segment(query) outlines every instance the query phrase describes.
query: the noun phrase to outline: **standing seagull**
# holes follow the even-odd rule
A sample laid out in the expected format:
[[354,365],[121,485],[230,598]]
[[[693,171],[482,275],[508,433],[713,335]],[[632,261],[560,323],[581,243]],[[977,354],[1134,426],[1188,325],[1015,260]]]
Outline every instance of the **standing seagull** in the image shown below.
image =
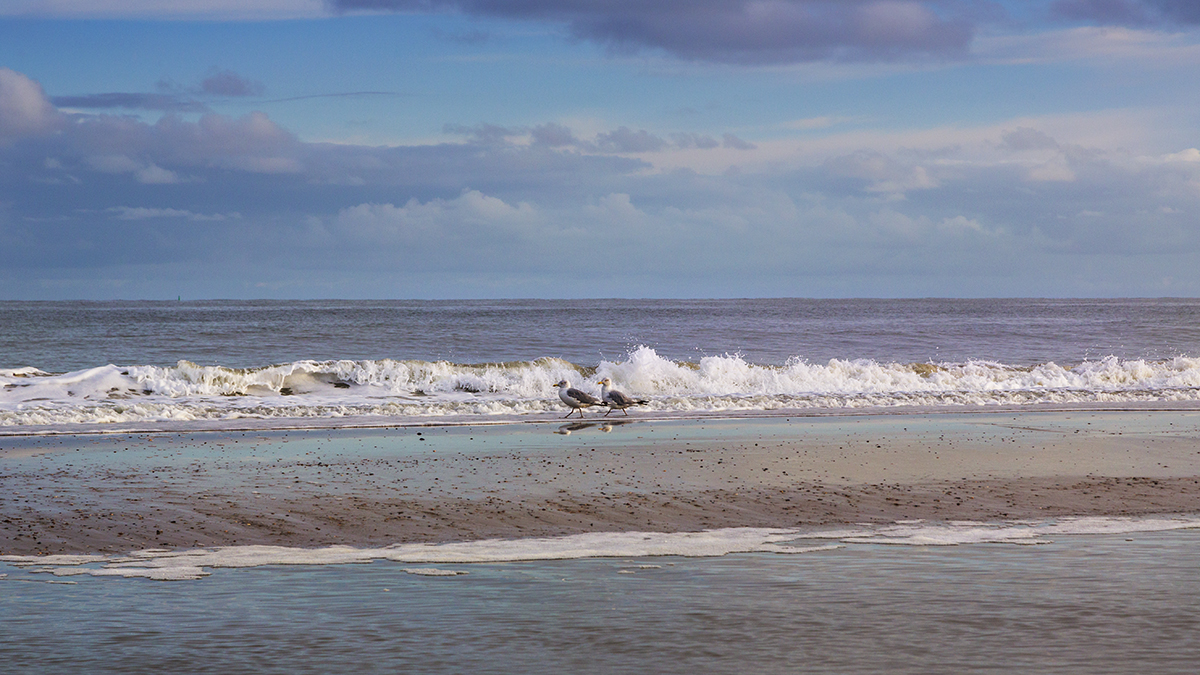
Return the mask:
[[609,411],[605,413],[605,417],[615,409],[619,409],[627,415],[626,408],[636,405],[649,403],[647,399],[634,399],[617,390],[613,389],[611,381],[607,376],[598,382],[602,386],[601,396],[605,405],[609,406]]
[[602,401],[587,393],[571,387],[568,381],[564,379],[553,386],[559,388],[559,396],[562,401],[572,409],[566,417],[570,417],[574,412],[578,410],[582,419],[582,408],[598,405],[603,405]]

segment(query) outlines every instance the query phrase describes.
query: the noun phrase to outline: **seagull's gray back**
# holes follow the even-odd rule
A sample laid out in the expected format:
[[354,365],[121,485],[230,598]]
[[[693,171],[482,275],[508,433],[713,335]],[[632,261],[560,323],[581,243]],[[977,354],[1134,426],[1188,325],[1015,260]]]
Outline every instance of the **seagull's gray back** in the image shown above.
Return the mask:
[[606,399],[619,406],[629,406],[635,404],[635,401],[621,392],[616,390],[612,390],[608,392]]
[[600,405],[601,401],[589,394],[580,390],[573,388],[568,388],[566,391],[566,395],[578,403],[586,405]]
[[626,408],[635,405],[646,404],[649,401],[642,399],[634,399],[615,389],[605,386],[603,394],[604,400],[613,407],[618,408]]

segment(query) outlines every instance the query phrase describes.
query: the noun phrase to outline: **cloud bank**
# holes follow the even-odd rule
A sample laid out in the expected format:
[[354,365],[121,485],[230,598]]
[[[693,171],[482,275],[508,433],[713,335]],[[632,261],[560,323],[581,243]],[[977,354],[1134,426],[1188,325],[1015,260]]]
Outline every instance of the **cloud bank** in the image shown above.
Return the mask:
[[658,132],[622,125],[585,133],[557,120],[520,128],[486,124],[449,127],[461,137],[456,142],[387,146],[307,143],[260,111],[237,117],[208,112],[191,119],[169,112],[153,123],[111,114],[75,114],[57,110],[38,82],[12,70],[0,70],[0,278],[9,297],[479,297],[843,295],[1000,295],[1172,295],[1200,293],[1200,221],[1200,149],[1180,146],[1167,153],[1141,152],[1135,130],[1162,125],[1127,112],[1021,120],[984,127],[766,138],[749,143],[730,133]]

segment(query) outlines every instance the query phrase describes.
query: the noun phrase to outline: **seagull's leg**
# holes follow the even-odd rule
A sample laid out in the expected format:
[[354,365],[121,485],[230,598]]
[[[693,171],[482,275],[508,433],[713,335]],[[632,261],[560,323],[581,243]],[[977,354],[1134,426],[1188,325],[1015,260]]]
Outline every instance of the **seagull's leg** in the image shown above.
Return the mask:
[[605,414],[606,418],[612,411],[614,409],[610,406],[608,411]]
[[627,410],[623,408],[622,407],[622,411],[627,417],[628,415]]

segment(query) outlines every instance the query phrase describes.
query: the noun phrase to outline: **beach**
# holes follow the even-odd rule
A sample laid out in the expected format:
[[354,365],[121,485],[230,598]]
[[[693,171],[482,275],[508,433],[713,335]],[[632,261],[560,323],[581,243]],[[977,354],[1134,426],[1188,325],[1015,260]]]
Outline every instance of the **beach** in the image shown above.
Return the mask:
[[542,418],[510,423],[411,424],[369,428],[205,429],[173,426],[125,433],[13,434],[0,437],[0,554],[122,553],[146,549],[263,545],[312,548],[334,545],[371,547],[405,543],[512,539],[600,532],[688,532],[739,527],[794,528],[917,520],[990,522],[1077,516],[1132,516],[1200,512],[1200,410],[1184,406],[1108,408],[860,412],[855,414],[720,416],[677,418],[590,415],[581,421]]

